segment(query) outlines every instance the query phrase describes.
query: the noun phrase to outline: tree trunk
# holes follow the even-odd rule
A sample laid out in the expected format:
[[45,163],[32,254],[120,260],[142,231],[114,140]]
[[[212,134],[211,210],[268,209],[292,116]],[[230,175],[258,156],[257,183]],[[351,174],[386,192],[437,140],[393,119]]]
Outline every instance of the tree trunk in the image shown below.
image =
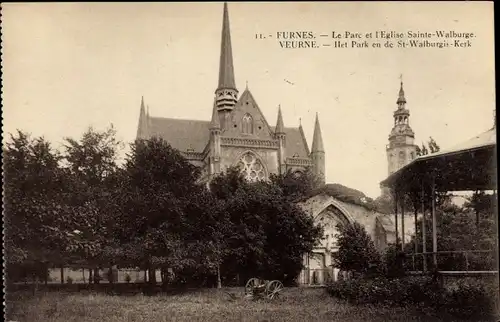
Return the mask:
[[113,268],[114,267],[110,266],[108,272],[108,281],[111,285],[112,284],[114,283]]
[[86,282],[85,277],[85,268],[82,268],[82,272],[83,284],[87,283]]
[[88,282],[89,280],[89,285],[92,284],[93,278],[93,272],[91,268],[89,268],[89,278]]
[[217,288],[220,289],[222,288],[221,277],[220,270],[220,266],[218,263],[217,270]]
[[95,284],[99,284],[100,281],[99,268],[94,268],[94,282]]
[[33,295],[36,295],[38,288],[38,273],[37,275],[35,271],[35,274],[33,276]]
[[44,283],[46,287],[48,283],[48,281],[49,269],[47,264],[45,264],[44,267]]
[[150,268],[148,269],[149,277],[149,283],[152,285],[156,285],[156,270],[154,268]]
[[64,267],[61,267],[60,272],[61,284],[64,284]]

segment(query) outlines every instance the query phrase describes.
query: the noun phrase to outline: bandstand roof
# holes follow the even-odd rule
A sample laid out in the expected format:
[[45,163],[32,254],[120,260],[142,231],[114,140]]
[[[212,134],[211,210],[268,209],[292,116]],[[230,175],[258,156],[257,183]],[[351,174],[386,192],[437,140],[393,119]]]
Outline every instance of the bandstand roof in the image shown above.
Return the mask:
[[423,183],[428,186],[434,175],[437,191],[497,190],[496,169],[496,127],[493,128],[449,149],[418,157],[410,163],[392,174],[381,183],[382,186],[393,188],[399,191],[420,191]]

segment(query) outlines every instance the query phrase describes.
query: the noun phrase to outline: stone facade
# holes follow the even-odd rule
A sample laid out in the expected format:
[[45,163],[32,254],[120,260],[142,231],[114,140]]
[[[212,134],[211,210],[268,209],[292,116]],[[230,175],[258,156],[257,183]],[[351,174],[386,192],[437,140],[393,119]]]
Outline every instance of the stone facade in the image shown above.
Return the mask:
[[[357,222],[363,226],[374,242],[376,249],[382,253],[384,252],[388,244],[395,241],[394,225],[392,220],[391,215],[383,214],[363,206],[343,201],[336,198],[325,193],[320,193],[298,204],[305,212],[313,217],[316,224],[322,226],[324,230],[323,238],[320,245],[314,248],[311,254],[304,254],[303,264],[304,268],[298,279],[299,285],[323,285],[329,280],[337,280],[339,277],[339,270],[332,265],[332,256],[338,249],[336,236],[338,232],[336,226],[338,223],[345,224]],[[410,242],[411,236],[414,232],[414,221],[413,216],[405,216],[405,240]]]

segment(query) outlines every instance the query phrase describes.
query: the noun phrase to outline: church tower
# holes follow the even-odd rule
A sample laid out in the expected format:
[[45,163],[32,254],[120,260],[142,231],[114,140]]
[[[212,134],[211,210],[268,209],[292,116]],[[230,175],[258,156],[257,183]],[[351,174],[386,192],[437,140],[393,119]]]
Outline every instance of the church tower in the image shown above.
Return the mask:
[[325,185],[325,153],[323,143],[318,114],[316,112],[316,119],[315,124],[312,144],[311,151],[312,169],[314,173],[318,179],[320,185]]
[[409,163],[416,157],[416,146],[414,143],[414,133],[409,124],[409,119],[410,113],[406,106],[406,100],[402,81],[401,81],[398,99],[397,100],[397,110],[393,112],[394,124],[389,136],[389,143],[386,148],[388,164],[388,175],[390,175]]
[[215,92],[216,104],[219,115],[221,127],[223,130],[227,128],[229,121],[229,116],[238,100],[238,91],[235,84],[234,70],[231,41],[229,18],[227,3],[224,1],[223,14],[223,19],[221,37],[221,47],[219,67],[219,75],[218,86]]

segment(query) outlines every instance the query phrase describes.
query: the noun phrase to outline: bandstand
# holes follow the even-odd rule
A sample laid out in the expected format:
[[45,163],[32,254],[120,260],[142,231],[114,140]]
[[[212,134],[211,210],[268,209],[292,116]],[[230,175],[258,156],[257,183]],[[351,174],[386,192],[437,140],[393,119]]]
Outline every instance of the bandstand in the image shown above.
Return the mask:
[[[417,211],[422,215],[422,250],[418,251],[416,242],[414,253],[405,255],[412,258],[414,263],[416,257],[421,258],[422,266],[417,270],[413,264],[412,273],[421,273],[436,272],[443,276],[494,276],[498,277],[498,238],[494,249],[464,250],[450,252],[444,251],[439,251],[439,242],[437,234],[436,194],[440,192],[477,191],[493,191],[496,206],[497,175],[496,166],[496,126],[489,130],[453,148],[419,157],[397,171],[381,182],[381,186],[390,189],[394,198],[395,210],[394,208],[396,238],[397,244],[403,251],[405,241],[398,242],[398,218],[401,214],[401,219],[404,226],[405,206],[409,201],[414,205],[415,213],[415,232],[417,224]],[[495,259],[495,268],[481,269],[469,269],[467,258],[475,253],[491,253]],[[465,258],[466,264],[462,270],[442,270],[439,266],[439,256],[446,256],[452,253],[456,253]],[[425,238],[427,228],[432,230],[432,245],[426,245]],[[498,234],[498,213],[495,207],[495,221]],[[428,228],[428,220],[429,214],[431,219]]]

